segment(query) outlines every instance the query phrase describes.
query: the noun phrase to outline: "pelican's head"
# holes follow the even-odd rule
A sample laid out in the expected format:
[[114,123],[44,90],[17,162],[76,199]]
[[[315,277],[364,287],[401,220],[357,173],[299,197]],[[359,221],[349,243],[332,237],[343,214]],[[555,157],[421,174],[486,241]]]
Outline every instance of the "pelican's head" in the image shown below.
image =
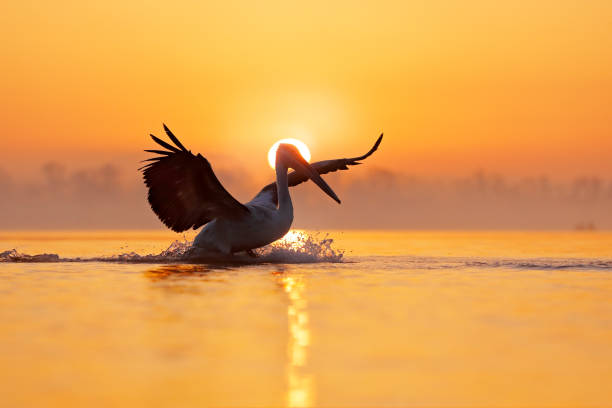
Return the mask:
[[278,147],[276,154],[276,163],[283,163],[287,168],[291,168],[300,173],[301,173],[309,178],[316,184],[328,195],[337,202],[341,204],[340,200],[328,184],[322,179],[317,170],[314,169],[303,157],[300,153],[297,147],[291,144],[282,143]]

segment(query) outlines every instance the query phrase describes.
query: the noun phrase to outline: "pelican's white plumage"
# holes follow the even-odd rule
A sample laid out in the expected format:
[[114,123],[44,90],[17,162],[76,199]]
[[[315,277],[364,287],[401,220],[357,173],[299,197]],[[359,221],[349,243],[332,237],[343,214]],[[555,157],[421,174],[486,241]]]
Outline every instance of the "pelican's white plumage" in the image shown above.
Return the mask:
[[[276,182],[265,186],[249,203],[241,204],[223,187],[215,175],[209,162],[201,154],[195,155],[185,148],[172,132],[164,125],[164,130],[174,145],[164,141],[151,134],[153,140],[167,150],[145,150],[159,155],[146,160],[148,164],[141,168],[148,190],[148,200],[154,212],[166,226],[177,232],[198,228],[205,225],[194,241],[194,246],[205,253],[229,254],[241,251],[248,251],[266,245],[284,236],[290,229],[293,219],[293,208],[288,188],[310,179],[332,198],[340,203],[338,197],[322,178],[320,174],[346,169],[371,155],[378,147],[382,139],[382,133],[368,153],[360,157],[322,161],[310,164],[302,157],[295,146],[282,143],[277,150],[276,165]],[[295,170],[288,174],[290,168]]]

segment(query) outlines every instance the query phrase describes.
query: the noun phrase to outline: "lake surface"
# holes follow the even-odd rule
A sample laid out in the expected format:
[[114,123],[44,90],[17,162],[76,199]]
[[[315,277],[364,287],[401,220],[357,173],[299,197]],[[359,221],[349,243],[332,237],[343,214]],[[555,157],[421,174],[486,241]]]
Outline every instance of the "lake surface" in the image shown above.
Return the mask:
[[[329,232],[335,242],[311,246],[306,257],[290,246],[267,252],[257,259],[241,258],[239,263],[198,264],[177,262],[172,256],[142,257],[164,251],[178,235],[160,231],[0,232],[0,252],[17,249],[0,256],[0,392],[3,407],[62,407],[353,406],[603,407],[612,405],[612,232],[403,232],[373,231]],[[60,255],[32,258],[22,256],[43,253]],[[318,244],[325,238],[322,234],[309,241]]]

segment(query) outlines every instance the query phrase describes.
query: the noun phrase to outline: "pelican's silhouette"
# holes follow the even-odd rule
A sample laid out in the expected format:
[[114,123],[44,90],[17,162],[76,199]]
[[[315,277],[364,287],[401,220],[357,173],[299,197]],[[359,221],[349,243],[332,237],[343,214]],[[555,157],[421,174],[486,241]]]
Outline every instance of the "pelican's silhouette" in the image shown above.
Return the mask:
[[144,161],[150,162],[141,168],[148,191],[148,200],[154,212],[167,227],[178,232],[205,226],[195,239],[194,246],[205,253],[227,255],[242,251],[253,255],[252,249],[264,246],[284,236],[290,229],[293,219],[293,208],[289,190],[289,186],[295,186],[310,179],[339,204],[341,200],[319,175],[340,170],[345,170],[371,155],[378,147],[384,135],[379,136],[372,148],[366,154],[357,157],[322,161],[309,164],[301,155],[296,147],[290,144],[280,144],[276,154],[276,182],[266,185],[252,200],[245,204],[240,203],[225,189],[215,175],[209,162],[200,154],[195,155],[185,148],[164,123],[163,128],[173,145],[151,134],[152,139],[166,150],[144,150],[157,155]]

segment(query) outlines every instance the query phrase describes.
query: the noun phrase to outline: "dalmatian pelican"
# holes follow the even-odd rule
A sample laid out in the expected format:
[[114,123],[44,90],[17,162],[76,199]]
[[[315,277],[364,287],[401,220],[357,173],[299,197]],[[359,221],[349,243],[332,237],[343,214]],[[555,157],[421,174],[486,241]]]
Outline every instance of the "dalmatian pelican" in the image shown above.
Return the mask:
[[339,204],[340,199],[320,175],[345,169],[358,164],[376,151],[382,139],[382,133],[373,146],[366,154],[356,157],[321,161],[309,164],[293,144],[279,144],[275,160],[276,182],[267,185],[250,201],[244,204],[236,200],[222,185],[214,173],[209,161],[200,154],[195,155],[183,145],[164,123],[164,131],[174,145],[151,134],[151,138],[165,150],[144,150],[157,156],[145,160],[146,164],[141,169],[148,192],[148,201],[153,211],[165,225],[174,231],[179,232],[204,226],[194,240],[194,248],[205,254],[229,255],[243,251],[253,256],[253,249],[264,246],[284,236],[290,229],[293,219],[293,208],[289,189],[310,179]]

